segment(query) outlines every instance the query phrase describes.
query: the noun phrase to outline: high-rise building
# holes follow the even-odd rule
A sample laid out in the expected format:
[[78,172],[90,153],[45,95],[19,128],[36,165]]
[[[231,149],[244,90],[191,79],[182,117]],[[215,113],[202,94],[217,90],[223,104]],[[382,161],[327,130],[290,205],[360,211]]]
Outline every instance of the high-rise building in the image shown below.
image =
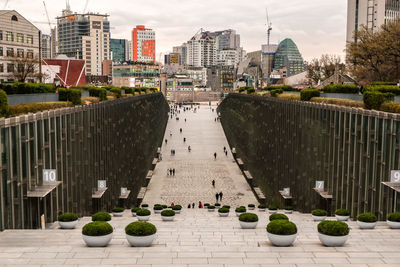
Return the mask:
[[262,53],[261,68],[263,73],[264,79],[268,79],[269,78],[273,68],[273,61],[275,57],[277,49],[278,49],[278,45],[274,44],[269,44],[271,45],[262,45]]
[[281,41],[276,52],[274,60],[274,70],[285,70],[286,74],[285,76],[288,77],[298,74],[305,71],[305,67],[303,58],[296,45],[289,37]]
[[57,55],[58,51],[57,34],[57,29],[55,26],[52,30],[51,28],[51,58],[55,58]]
[[378,30],[382,25],[394,20],[400,16],[400,0],[348,0],[347,28],[347,37],[346,39],[348,43],[352,42],[357,41],[354,35],[356,31],[361,29],[362,25],[374,31]]
[[235,33],[237,32],[236,31],[231,29],[227,29],[229,30],[217,31],[212,33],[212,34],[215,38],[216,42],[216,46],[217,50],[238,50],[240,47],[240,35]]
[[124,39],[111,39],[110,41],[112,54],[112,58],[113,62],[122,62],[129,61],[129,44],[128,40]]
[[133,61],[146,62],[154,62],[156,59],[156,47],[155,32],[151,29],[145,28],[145,25],[138,25],[133,30],[132,34],[133,56]]
[[89,75],[102,75],[102,61],[111,59],[110,38],[110,23],[108,20],[108,15],[95,14],[91,13],[81,14],[73,13],[67,6],[67,10],[63,10],[62,16],[57,18],[58,40],[58,54],[63,54],[73,58],[85,60],[86,73]]
[[50,59],[52,58],[52,54],[51,49],[52,48],[51,44],[52,44],[51,40],[51,36],[46,34],[42,34],[41,41],[41,55],[43,59]]
[[187,65],[197,67],[206,67],[215,65],[216,55],[216,43],[214,38],[210,32],[204,32],[201,30],[187,42]]
[[133,46],[132,41],[128,41],[128,54],[127,52],[128,56],[128,61],[133,61]]

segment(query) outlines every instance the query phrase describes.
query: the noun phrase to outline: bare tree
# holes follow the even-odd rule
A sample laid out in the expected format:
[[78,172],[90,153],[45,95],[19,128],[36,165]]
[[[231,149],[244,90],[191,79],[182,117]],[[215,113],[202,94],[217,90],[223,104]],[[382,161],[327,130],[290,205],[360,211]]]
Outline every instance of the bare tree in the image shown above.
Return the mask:
[[7,59],[13,67],[12,75],[15,81],[24,82],[29,79],[41,79],[41,74],[39,62],[39,58],[37,56],[35,57],[29,54],[25,56],[23,55],[9,56]]
[[311,61],[307,66],[307,73],[308,71],[307,77],[313,81],[314,85],[334,75],[336,71],[343,74],[346,70],[346,65],[342,62],[340,57],[336,55],[322,55],[320,59],[315,58],[311,60]]

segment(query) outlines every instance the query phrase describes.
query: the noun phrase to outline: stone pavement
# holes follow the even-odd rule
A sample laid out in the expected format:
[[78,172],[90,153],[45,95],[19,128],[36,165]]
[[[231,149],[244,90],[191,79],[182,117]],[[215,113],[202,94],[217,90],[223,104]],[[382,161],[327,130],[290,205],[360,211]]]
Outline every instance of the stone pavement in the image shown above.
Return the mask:
[[91,220],[87,217],[81,219],[76,229],[72,230],[53,229],[49,230],[6,230],[0,234],[0,267],[6,266],[55,267],[59,266],[70,267],[98,266],[103,267],[208,267],[268,267],[272,266],[293,267],[375,267],[384,266],[389,267],[400,266],[400,231],[388,229],[385,222],[380,222],[375,230],[360,230],[354,222],[349,222],[351,229],[349,240],[344,247],[330,248],[322,246],[317,235],[317,223],[312,221],[311,215],[295,213],[287,216],[298,226],[299,235],[292,247],[282,248],[272,246],[268,240],[265,228],[268,222],[268,213],[255,211],[260,217],[257,229],[245,230],[240,228],[238,220],[233,212],[226,218],[219,217],[217,212],[211,212],[197,209],[185,209],[171,222],[163,222],[159,215],[153,214],[149,220],[158,228],[157,237],[152,247],[144,248],[130,247],[125,238],[124,227],[135,219],[127,209],[122,217],[113,218],[110,223],[115,229],[111,243],[106,248],[90,248],[85,246],[81,236],[81,227]]
[[[162,204],[179,203],[185,207],[190,203],[198,204],[199,201],[212,204],[216,202],[215,193],[222,191],[224,195],[222,203],[234,206],[253,203],[258,203],[230,152],[225,156],[223,148],[229,148],[221,123],[213,121],[217,117],[216,104],[212,106],[214,113],[208,105],[201,105],[197,112],[189,111],[184,112],[182,108],[177,121],[174,115],[168,123],[164,139],[168,140],[167,145],[163,141],[162,152],[162,161],[158,163],[154,171],[153,177],[147,189],[143,202],[152,205],[158,203]],[[175,168],[176,176],[167,176],[168,168]],[[171,156],[171,148],[176,150],[175,156]],[[211,183],[214,178],[217,187],[212,187]],[[218,153],[215,161],[213,154]],[[190,144],[192,151],[187,151]],[[182,139],[186,137],[186,143]],[[179,132],[182,127],[182,133]]]

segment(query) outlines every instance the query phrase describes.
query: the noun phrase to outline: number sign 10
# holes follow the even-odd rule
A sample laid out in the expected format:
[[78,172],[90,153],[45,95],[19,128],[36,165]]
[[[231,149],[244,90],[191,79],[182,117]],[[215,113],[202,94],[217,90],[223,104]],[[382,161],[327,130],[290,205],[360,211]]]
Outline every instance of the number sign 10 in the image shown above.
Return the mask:
[[55,169],[43,169],[43,183],[53,183],[57,182],[56,171]]

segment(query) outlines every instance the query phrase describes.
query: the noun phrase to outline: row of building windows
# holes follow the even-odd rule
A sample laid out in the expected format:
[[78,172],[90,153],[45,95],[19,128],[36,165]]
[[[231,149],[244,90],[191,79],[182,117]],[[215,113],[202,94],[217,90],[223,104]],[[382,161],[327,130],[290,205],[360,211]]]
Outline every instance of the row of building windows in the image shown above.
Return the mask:
[[[14,57],[15,56],[15,52],[14,48],[6,48],[6,53],[4,53],[3,48],[4,47],[0,47],[0,56]],[[16,56],[19,57],[25,57],[25,53],[24,49],[17,49],[16,53],[17,52]],[[34,54],[33,55],[33,50],[27,50],[26,57],[32,59]]]
[[[13,73],[15,69],[15,64],[10,63],[6,64],[7,66],[7,73]],[[19,72],[23,72],[25,67],[24,64],[18,64],[17,67],[17,71]],[[4,73],[5,72],[4,63],[0,63],[0,73]]]
[[[14,42],[15,33],[8,31],[6,31],[4,37],[4,39],[5,41]],[[25,35],[21,33],[17,33],[16,36],[16,42],[20,43],[24,43],[25,41]],[[29,44],[33,44],[33,35],[26,35],[26,43]],[[0,40],[3,40],[3,31],[0,30]]]

